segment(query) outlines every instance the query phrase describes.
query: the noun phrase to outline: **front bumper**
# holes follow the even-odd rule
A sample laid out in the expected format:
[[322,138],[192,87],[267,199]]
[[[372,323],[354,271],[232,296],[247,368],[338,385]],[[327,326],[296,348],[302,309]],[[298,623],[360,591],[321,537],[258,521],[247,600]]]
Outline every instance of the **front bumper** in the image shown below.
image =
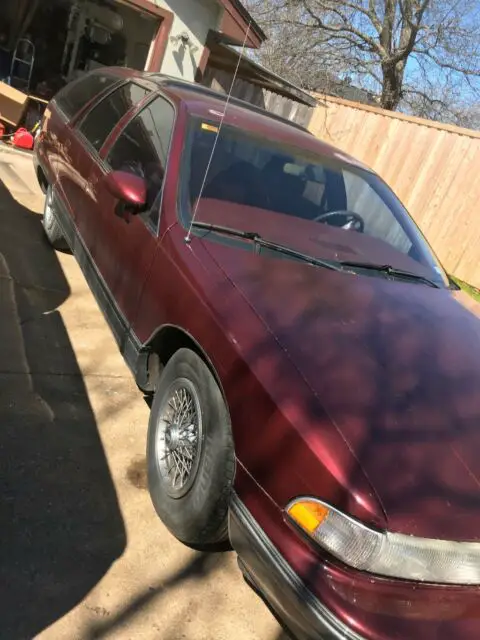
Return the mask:
[[361,636],[347,627],[339,620],[316,598],[277,550],[239,498],[234,496],[231,503],[229,515],[229,532],[232,545],[239,557],[239,564],[246,577],[258,591],[281,621],[298,640],[364,640]]

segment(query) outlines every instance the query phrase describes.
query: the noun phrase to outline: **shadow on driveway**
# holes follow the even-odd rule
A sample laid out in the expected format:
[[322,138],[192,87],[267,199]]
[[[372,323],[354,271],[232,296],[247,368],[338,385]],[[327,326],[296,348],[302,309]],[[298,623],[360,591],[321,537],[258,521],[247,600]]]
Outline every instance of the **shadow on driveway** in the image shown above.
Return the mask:
[[61,617],[85,597],[124,550],[126,543],[125,529],[98,430],[71,344],[60,314],[56,309],[69,295],[69,289],[55,253],[44,241],[40,217],[18,204],[0,181],[0,546],[0,638],[11,640],[30,639]]
[[[189,588],[192,583],[201,583],[207,580],[212,580],[216,573],[224,567],[228,557],[226,553],[222,551],[208,553],[194,552],[188,561],[168,578],[150,586],[147,590],[141,592],[125,603],[124,607],[113,616],[107,619],[92,622],[84,636],[85,640],[100,640],[107,637],[114,638],[130,623],[132,618],[140,617],[145,610],[153,605],[158,609],[165,605],[162,599],[168,592],[178,590],[178,599],[179,603],[184,599],[184,606],[178,606],[169,612],[168,621],[153,625],[153,629],[158,633],[158,637],[162,640],[194,640],[198,638],[205,638],[205,629],[197,629],[198,635],[192,635],[189,631],[192,617],[195,617],[195,608],[199,602],[188,598]],[[275,636],[269,636],[270,640],[295,640],[286,630],[279,629]],[[232,638],[240,637],[232,630]],[[221,616],[224,612],[218,608],[217,613]],[[211,640],[215,639],[217,635],[210,635]],[[234,618],[230,627],[234,628]],[[271,613],[276,617],[274,613],[270,608]]]

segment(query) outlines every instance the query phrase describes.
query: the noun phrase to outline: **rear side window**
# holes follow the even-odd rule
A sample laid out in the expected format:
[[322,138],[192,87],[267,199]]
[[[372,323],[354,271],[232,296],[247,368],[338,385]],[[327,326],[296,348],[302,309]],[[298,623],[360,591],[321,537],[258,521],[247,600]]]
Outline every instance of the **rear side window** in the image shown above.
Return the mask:
[[103,144],[115,126],[126,113],[146,96],[149,91],[133,83],[129,83],[121,87],[110,94],[90,110],[80,123],[79,130],[93,147],[99,152]]
[[70,119],[74,116],[87,104],[98,95],[106,89],[114,85],[118,81],[117,77],[96,73],[87,75],[78,80],[71,83],[66,86],[56,95],[54,101],[57,107]]

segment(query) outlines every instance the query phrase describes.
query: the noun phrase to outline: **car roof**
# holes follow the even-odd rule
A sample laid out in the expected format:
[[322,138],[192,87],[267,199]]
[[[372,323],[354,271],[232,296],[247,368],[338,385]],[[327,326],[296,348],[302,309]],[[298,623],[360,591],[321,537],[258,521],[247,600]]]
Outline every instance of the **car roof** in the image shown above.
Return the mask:
[[[260,134],[265,138],[280,141],[288,145],[301,148],[324,157],[332,158],[348,165],[353,165],[371,171],[369,167],[335,147],[317,138],[302,126],[235,97],[230,97],[224,119],[225,124],[234,126],[252,133]],[[192,83],[158,73],[146,73],[145,77],[155,82],[163,92],[183,103],[189,113],[194,116],[210,121],[220,121],[227,102],[227,96],[202,85]]]

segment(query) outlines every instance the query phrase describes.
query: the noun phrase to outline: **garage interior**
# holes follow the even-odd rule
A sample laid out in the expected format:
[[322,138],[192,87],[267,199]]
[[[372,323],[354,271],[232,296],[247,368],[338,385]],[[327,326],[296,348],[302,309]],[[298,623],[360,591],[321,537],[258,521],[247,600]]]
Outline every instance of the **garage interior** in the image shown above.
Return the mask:
[[0,26],[0,80],[26,93],[48,100],[63,86],[80,75],[99,66],[124,65],[141,70],[146,67],[162,20],[120,0],[50,0],[46,2],[38,0],[2,0],[3,17]]

